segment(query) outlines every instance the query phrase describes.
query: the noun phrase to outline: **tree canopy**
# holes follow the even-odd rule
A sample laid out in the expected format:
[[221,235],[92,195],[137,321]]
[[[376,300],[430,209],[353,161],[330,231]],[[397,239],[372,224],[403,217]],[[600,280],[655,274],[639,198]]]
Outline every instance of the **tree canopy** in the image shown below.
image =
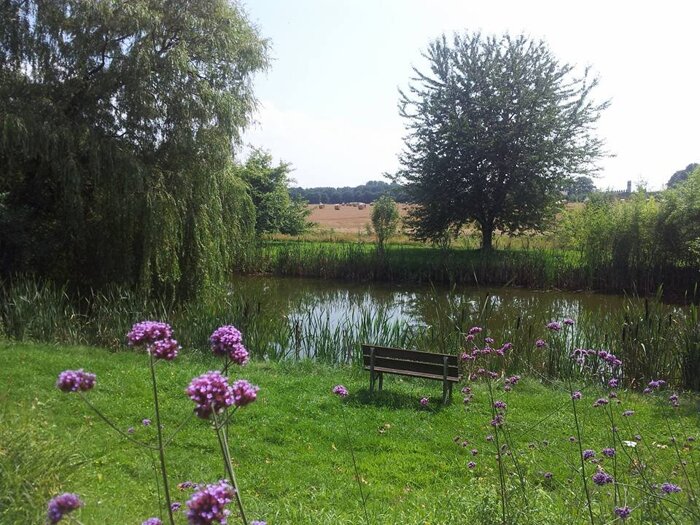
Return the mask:
[[670,178],[667,183],[667,187],[672,188],[676,186],[689,178],[690,174],[700,166],[700,164],[696,163],[691,163],[685,168],[681,170],[676,171]]
[[289,175],[291,168],[289,164],[283,163],[273,166],[271,154],[260,150],[254,150],[245,163],[238,168],[237,172],[247,184],[256,210],[256,218],[255,229],[258,234],[267,233],[281,233],[291,235],[298,235],[309,227],[306,219],[310,212],[306,206],[306,202],[299,198],[290,198],[289,187]]
[[266,44],[238,5],[225,0],[134,0],[127,2],[106,2],[98,0],[8,0],[0,5],[0,270],[5,274],[20,271],[83,282],[127,281],[187,293],[231,267],[241,246],[253,234],[254,210],[244,185],[233,170],[232,151],[255,106],[251,75],[267,66]]
[[372,227],[377,238],[377,246],[379,251],[383,252],[385,243],[389,238],[395,234],[400,222],[400,214],[395,202],[390,196],[384,195],[377,200],[373,206],[371,215]]
[[560,200],[563,182],[573,175],[585,175],[595,171],[595,161],[604,154],[602,141],[594,136],[594,125],[608,103],[593,103],[590,95],[597,82],[586,69],[577,75],[573,65],[559,63],[544,42],[530,40],[523,36],[488,36],[467,33],[454,36],[451,42],[444,36],[432,42],[424,55],[428,62],[428,72],[417,71],[407,90],[400,92],[400,112],[406,123],[407,134],[397,179],[404,181],[410,201],[416,204],[408,218],[414,237],[426,240],[442,240],[446,234],[457,235],[463,226],[474,223],[482,232],[482,246],[490,249],[495,229],[510,233],[544,229],[553,217]]

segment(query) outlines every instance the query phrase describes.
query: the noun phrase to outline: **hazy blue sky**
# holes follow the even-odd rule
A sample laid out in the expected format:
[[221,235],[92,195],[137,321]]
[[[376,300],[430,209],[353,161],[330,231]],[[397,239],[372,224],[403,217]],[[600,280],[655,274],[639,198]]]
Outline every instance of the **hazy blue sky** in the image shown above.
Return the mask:
[[468,30],[489,33],[522,33],[545,40],[559,60],[582,66],[589,65],[600,78],[596,99],[611,99],[611,105],[599,122],[598,131],[615,157],[601,161],[602,173],[596,182],[599,187],[623,188],[627,180],[646,180],[651,188],[659,188],[675,171],[700,160],[700,1],[566,1],[344,0],[250,0],[244,4],[252,22],[272,41],[272,68],[256,80],[256,92],[261,104],[256,125],[245,134],[247,143],[270,150],[274,157],[291,163],[295,169],[293,176],[301,186],[333,186],[354,185],[377,179],[398,167],[397,156],[402,147],[403,123],[397,111],[398,88],[407,86],[414,66],[422,68],[421,54],[431,40],[444,33]]

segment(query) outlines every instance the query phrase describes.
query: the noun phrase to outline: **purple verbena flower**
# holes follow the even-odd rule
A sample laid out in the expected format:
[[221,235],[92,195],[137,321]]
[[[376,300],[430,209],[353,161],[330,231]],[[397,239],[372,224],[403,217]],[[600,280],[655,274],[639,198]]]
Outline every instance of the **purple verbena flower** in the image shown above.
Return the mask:
[[95,385],[96,381],[96,375],[91,373],[86,372],[82,369],[77,370],[66,370],[60,373],[57,380],[56,385],[58,389],[64,392],[90,391]]
[[490,337],[486,337],[484,340],[484,342],[488,345],[490,345],[494,343],[494,339]]
[[660,487],[662,492],[666,494],[676,493],[681,492],[681,488],[678,486],[674,484],[668,482],[664,482]]
[[167,323],[155,321],[143,321],[133,325],[131,331],[127,333],[128,346],[150,345],[159,340],[172,338],[173,332],[171,327]]
[[615,507],[614,512],[619,518],[623,520],[627,519],[630,515],[632,511],[630,507],[626,506],[622,507]]
[[346,397],[350,394],[349,393],[346,387],[341,384],[334,386],[331,392],[343,398]]
[[142,425],[145,426],[150,426],[152,422],[151,421],[150,419],[146,418],[145,417],[142,421]]
[[592,477],[593,482],[597,485],[602,486],[606,484],[612,483],[614,481],[612,476],[601,470],[598,470]]
[[574,400],[580,400],[582,397],[582,393],[579,391],[574,391],[573,393],[572,391],[571,398]]
[[186,503],[188,508],[187,516],[189,525],[197,525],[226,524],[230,511],[224,507],[233,500],[234,494],[234,489],[229,485],[227,481],[223,480],[217,484],[208,485],[204,488],[196,492]]
[[494,408],[501,410],[506,410],[507,408],[507,404],[504,402],[500,400],[498,400],[493,403]]
[[421,407],[422,406],[428,406],[429,402],[429,399],[426,397],[422,397],[420,400]]
[[173,512],[176,512],[180,510],[182,506],[182,504],[181,503],[176,501],[177,502],[172,502],[170,507]]
[[129,434],[133,434],[135,433],[135,429],[134,427],[130,427],[127,429],[127,433]]
[[617,378],[611,378],[608,382],[608,387],[612,389],[613,388],[617,388],[619,383]]
[[593,403],[593,407],[597,407],[606,405],[609,403],[608,399],[604,398],[600,398]]
[[622,413],[622,416],[626,417],[630,417],[630,416],[634,415],[635,411],[633,410],[627,410]]
[[242,343],[242,335],[240,331],[232,325],[227,325],[217,328],[210,337],[211,348],[214,354],[221,356],[227,355],[235,364],[244,365],[248,360],[249,356],[248,352]]
[[490,421],[491,426],[495,427],[499,427],[503,424],[504,420],[504,418],[502,414],[497,414],[494,419]]
[[614,457],[616,452],[614,448],[605,448],[602,450],[602,454],[607,457],[610,458]]
[[538,348],[543,348],[547,343],[542,339],[537,339],[535,342],[535,346]]
[[84,504],[76,493],[64,493],[55,497],[48,502],[47,518],[48,524],[56,524],[67,514],[83,506]]
[[461,389],[461,392],[466,395],[471,393],[471,388],[467,386],[466,386]]
[[487,435],[485,439],[487,440],[485,441],[492,442],[494,440],[494,436],[489,434],[490,435]]
[[474,335],[482,332],[483,329],[481,327],[475,326],[471,328],[470,328],[468,332],[468,335]]
[[192,380],[186,391],[191,400],[195,402],[195,412],[199,418],[207,419],[214,412],[219,413],[228,407],[234,405],[234,393],[228,383],[227,378],[223,376],[217,371],[210,371]]
[[160,339],[147,346],[149,352],[157,359],[161,359],[171,361],[178,355],[178,352],[181,348],[177,341],[171,338]]
[[562,327],[561,323],[554,321],[550,322],[545,326],[551,331],[560,331]]
[[675,393],[668,397],[671,404],[673,407],[677,407],[680,405],[679,400],[679,396]]
[[264,521],[263,521],[253,520],[250,525],[266,525],[268,524]]
[[231,387],[232,393],[233,391],[234,400],[233,404],[237,407],[241,407],[249,404],[256,400],[259,387],[251,384],[245,380],[237,380]]
[[474,469],[476,467],[476,463],[473,461],[469,461],[467,465],[469,469]]
[[587,449],[583,451],[582,455],[584,460],[587,460],[592,458],[595,457],[595,451],[594,451],[590,449]]
[[141,524],[144,525],[162,525],[162,521],[159,518],[155,517],[151,517],[146,520]]
[[553,477],[553,473],[551,472],[545,472],[543,475],[544,479],[549,480],[551,480]]
[[478,455],[478,450],[476,449],[471,449],[471,453],[473,457],[474,456]]
[[563,320],[563,324],[567,326],[571,326],[574,325],[574,320],[570,318],[566,318]]

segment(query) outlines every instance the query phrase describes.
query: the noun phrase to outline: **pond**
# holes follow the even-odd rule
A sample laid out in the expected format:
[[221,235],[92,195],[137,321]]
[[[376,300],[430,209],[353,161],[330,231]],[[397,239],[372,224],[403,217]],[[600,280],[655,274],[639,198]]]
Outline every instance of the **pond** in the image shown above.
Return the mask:
[[362,283],[306,279],[266,277],[236,277],[231,286],[238,304],[244,303],[246,315],[237,315],[246,330],[249,344],[258,357],[273,359],[310,358],[334,363],[357,361],[361,342],[455,354],[462,351],[465,334],[471,326],[480,325],[497,343],[512,342],[523,358],[530,356],[536,339],[551,337],[545,325],[552,320],[575,319],[575,324],[559,335],[558,343],[562,348],[598,348],[621,352],[636,352],[638,361],[644,359],[645,367],[677,368],[677,357],[665,346],[674,344],[685,318],[683,309],[658,302],[621,296],[510,288],[440,287],[399,284]]

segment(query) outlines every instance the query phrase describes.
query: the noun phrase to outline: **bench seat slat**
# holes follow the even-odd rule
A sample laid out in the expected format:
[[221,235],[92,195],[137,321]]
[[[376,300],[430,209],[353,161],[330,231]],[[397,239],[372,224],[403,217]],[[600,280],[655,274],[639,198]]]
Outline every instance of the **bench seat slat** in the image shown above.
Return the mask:
[[[429,374],[422,372],[418,372],[407,370],[395,369],[383,367],[379,367],[375,366],[375,372],[385,373],[389,373],[397,375],[403,375],[407,376],[424,378],[428,379],[443,380],[443,374]],[[448,376],[447,381],[452,383],[456,383],[460,381],[462,377],[454,377]],[[365,367],[366,370],[369,370],[369,367]]]

